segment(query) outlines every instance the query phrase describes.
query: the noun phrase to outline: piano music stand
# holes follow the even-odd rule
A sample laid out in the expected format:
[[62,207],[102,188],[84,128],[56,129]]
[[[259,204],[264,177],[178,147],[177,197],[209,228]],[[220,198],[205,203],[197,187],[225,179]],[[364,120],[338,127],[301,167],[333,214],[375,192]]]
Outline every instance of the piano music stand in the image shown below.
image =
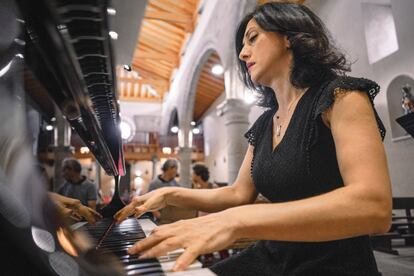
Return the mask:
[[396,119],[396,122],[402,127],[414,138],[414,113],[409,113],[407,114],[402,116]]

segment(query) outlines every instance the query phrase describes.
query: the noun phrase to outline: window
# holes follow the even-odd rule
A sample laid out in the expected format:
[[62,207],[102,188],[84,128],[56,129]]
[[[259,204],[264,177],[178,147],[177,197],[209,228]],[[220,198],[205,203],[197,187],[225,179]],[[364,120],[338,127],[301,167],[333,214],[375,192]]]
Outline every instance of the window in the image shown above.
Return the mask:
[[372,64],[386,57],[395,52],[399,49],[396,32],[394,20],[392,12],[391,5],[386,3],[388,2],[382,0],[383,4],[366,3],[362,3],[362,11],[364,23],[365,35],[369,63]]

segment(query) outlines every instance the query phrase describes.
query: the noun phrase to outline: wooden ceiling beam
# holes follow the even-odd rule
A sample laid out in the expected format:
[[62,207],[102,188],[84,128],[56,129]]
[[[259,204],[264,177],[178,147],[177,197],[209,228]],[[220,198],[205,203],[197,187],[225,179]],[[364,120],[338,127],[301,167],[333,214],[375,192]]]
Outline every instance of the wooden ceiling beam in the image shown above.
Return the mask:
[[177,55],[166,54],[162,53],[152,52],[136,52],[138,53],[134,56],[134,60],[136,60],[139,62],[140,59],[160,60],[166,61],[173,64],[175,67],[178,63],[178,59]]
[[[177,35],[173,34],[169,32],[164,28],[162,28],[158,25],[156,24],[152,24],[155,22],[143,20],[143,28],[145,28],[151,31],[151,32],[155,32],[159,34],[161,36],[169,38],[171,40],[177,40]],[[181,36],[180,34],[179,36]]]
[[149,22],[152,24],[157,25],[162,28],[166,29],[168,31],[173,33],[177,35],[184,36],[185,32],[183,31],[181,27],[178,27],[171,22],[167,22],[159,20],[153,20]]
[[178,7],[174,4],[170,2],[163,0],[152,0],[154,1],[150,1],[150,6],[156,8],[161,9],[162,11],[174,13],[179,15],[184,14],[182,15],[186,15],[186,13],[183,9],[177,8]]
[[212,73],[208,74],[202,74],[203,78],[209,81],[216,83],[223,83],[224,85],[224,79],[222,77],[218,76],[217,77],[212,75]]
[[224,91],[224,86],[222,89],[221,87],[214,84],[212,84],[204,82],[200,82],[200,83],[197,88],[198,91],[205,91],[203,90],[212,91]]
[[149,71],[147,67],[143,66],[140,65],[142,65],[141,63],[137,64],[134,61],[132,64],[132,68],[136,71],[145,79],[152,79],[156,80],[160,79],[169,82],[169,77],[164,76],[159,74],[159,72],[151,71]]
[[154,45],[143,42],[141,42],[139,46],[135,50],[134,55],[138,53],[140,51],[152,51],[167,54],[172,55],[176,54],[176,52],[172,50],[170,49],[172,48],[162,48],[154,47]]
[[172,64],[165,65],[167,64],[162,64],[162,62],[160,61],[149,60],[145,60],[145,62],[141,61],[141,63],[140,67],[142,68],[144,67],[151,71],[163,76],[166,79],[168,79],[173,68],[174,67],[170,65]]
[[125,77],[120,77],[122,78],[117,78],[118,81],[121,82],[137,84],[141,84],[139,85],[146,84],[155,85],[157,86],[168,87],[168,82],[164,80],[160,80],[142,79],[137,79]]
[[139,43],[143,43],[147,45],[157,45],[157,47],[161,52],[170,50],[171,51],[178,52],[179,50],[179,46],[172,47],[174,46],[169,44],[161,45],[160,45],[159,41],[156,37],[150,36],[142,36],[139,42]]
[[206,85],[207,87],[212,86],[210,87],[215,87],[221,89],[223,86],[224,88],[224,83],[222,81],[212,80],[209,79],[205,77],[201,77],[199,80],[199,83],[203,85]]
[[179,1],[173,0],[165,0],[168,2],[173,4],[177,6],[181,9],[186,13],[190,15],[193,14],[195,7],[196,9],[195,2],[196,1],[187,1],[183,0]]
[[156,11],[158,12],[147,11],[145,14],[144,19],[151,20],[159,20],[167,22],[172,22],[186,24],[192,24],[192,17],[189,15],[181,14],[177,14],[168,12]]
[[165,48],[164,44],[165,45],[168,45],[168,48],[179,49],[181,45],[180,42],[182,41],[176,37],[178,36],[172,38],[170,37],[164,36],[163,34],[159,34],[158,32],[151,29],[146,28],[142,28],[144,29],[141,29],[141,33],[143,36],[147,36],[157,40],[158,42],[158,44],[163,45],[163,48]]

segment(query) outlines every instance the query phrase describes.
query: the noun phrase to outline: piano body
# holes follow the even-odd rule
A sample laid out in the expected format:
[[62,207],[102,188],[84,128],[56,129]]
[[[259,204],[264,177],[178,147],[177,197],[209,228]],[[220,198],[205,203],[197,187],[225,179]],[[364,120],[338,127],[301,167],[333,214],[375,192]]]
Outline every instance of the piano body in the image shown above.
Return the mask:
[[[214,275],[210,270],[201,268],[201,264],[197,262],[192,265],[189,271],[172,273],[171,269],[175,259],[181,251],[177,251],[157,260],[138,260],[137,256],[126,255],[127,248],[150,233],[155,226],[150,220],[130,218],[116,226],[112,219],[113,214],[125,205],[119,197],[118,180],[125,172],[122,142],[118,125],[120,121],[116,89],[116,80],[107,20],[107,0],[0,0],[0,20],[2,27],[0,45],[0,88],[1,94],[0,117],[7,122],[0,126],[0,234],[4,240],[2,248],[8,253],[2,260],[2,275]],[[50,104],[43,105],[39,104],[40,108],[49,108],[55,104],[94,155],[107,174],[115,176],[116,181],[114,197],[106,209],[102,209],[103,219],[94,226],[77,224],[69,228],[60,217],[53,203],[48,199],[45,187],[41,182],[28,144],[24,140],[25,133],[21,127],[24,123],[24,98],[23,77],[28,75],[37,80],[47,92]]]

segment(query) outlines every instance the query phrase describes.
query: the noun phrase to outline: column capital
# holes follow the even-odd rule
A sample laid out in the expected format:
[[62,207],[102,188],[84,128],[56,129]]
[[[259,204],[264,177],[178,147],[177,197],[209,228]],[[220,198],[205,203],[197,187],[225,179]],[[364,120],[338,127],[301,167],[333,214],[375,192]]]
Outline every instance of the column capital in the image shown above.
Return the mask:
[[237,123],[249,123],[248,118],[248,117],[250,110],[250,105],[247,104],[244,100],[240,99],[228,99],[218,106],[217,107],[217,113],[219,116],[224,115],[225,117],[225,124],[226,126],[230,124]]

